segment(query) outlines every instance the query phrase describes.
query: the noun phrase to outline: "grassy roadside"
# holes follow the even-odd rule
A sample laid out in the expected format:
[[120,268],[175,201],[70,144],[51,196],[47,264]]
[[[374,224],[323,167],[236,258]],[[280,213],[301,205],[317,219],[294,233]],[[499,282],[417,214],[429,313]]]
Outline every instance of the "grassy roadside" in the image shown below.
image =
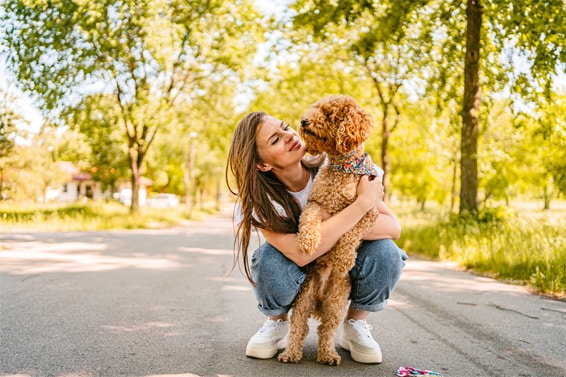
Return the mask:
[[533,292],[562,300],[566,299],[566,210],[544,211],[525,210],[508,208],[494,208],[480,211],[478,217],[460,217],[443,215],[436,211],[419,212],[403,209],[398,211],[403,227],[403,233],[398,244],[408,252],[428,257],[435,260],[452,261],[472,272],[514,284],[528,286]]
[[194,212],[189,216],[183,207],[175,208],[155,208],[143,207],[137,215],[131,215],[128,208],[118,203],[109,203],[92,202],[84,204],[75,203],[71,204],[50,204],[44,205],[32,204],[12,205],[0,204],[0,231],[86,231],[120,229],[149,229],[164,228],[180,224],[188,220],[197,220],[213,210],[206,212]]
[[[517,206],[509,208],[484,210],[475,218],[460,218],[444,213],[441,209],[432,207],[423,212],[412,205],[390,205],[398,216],[403,227],[403,233],[397,244],[409,253],[434,259],[452,261],[473,272],[515,284],[528,286],[534,292],[560,299],[566,299],[566,202],[558,209],[545,211]],[[138,215],[130,215],[127,207],[116,203],[99,203],[56,205],[8,205],[0,203],[0,232],[21,231],[86,231],[120,229],[149,229],[164,228],[181,224],[189,220],[197,220],[216,211],[212,209],[194,213],[189,217],[183,208],[170,208],[164,209],[142,208]]]

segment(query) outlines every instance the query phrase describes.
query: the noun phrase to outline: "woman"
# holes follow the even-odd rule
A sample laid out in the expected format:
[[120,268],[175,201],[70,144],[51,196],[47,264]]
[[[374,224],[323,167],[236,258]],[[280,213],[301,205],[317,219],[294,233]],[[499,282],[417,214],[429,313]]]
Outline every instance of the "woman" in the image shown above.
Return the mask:
[[[384,189],[380,181],[363,177],[358,185],[356,201],[331,218],[326,212],[323,217],[320,247],[311,255],[303,254],[297,244],[298,220],[312,186],[312,181],[325,156],[307,159],[305,147],[296,131],[280,120],[261,112],[254,112],[245,116],[238,124],[234,133],[229,153],[226,177],[229,189],[237,198],[236,214],[235,262],[241,257],[246,275],[254,287],[259,310],[268,317],[262,327],[249,341],[246,348],[246,356],[263,359],[274,357],[278,349],[284,348],[289,327],[288,313],[305,277],[304,267],[329,250],[345,232],[353,227],[371,207],[379,206],[380,214],[374,227],[366,235],[358,253],[355,266],[350,273],[352,283],[351,302],[347,312],[340,339],[340,346],[349,351],[354,360],[363,363],[379,363],[383,360],[380,348],[369,331],[373,328],[365,321],[369,314],[384,309],[390,294],[398,283],[407,256],[392,240],[400,237],[400,226],[394,215],[382,201]],[[250,265],[248,251],[252,230],[260,230],[266,241],[253,254]],[[231,187],[229,174],[233,175],[236,190]]]

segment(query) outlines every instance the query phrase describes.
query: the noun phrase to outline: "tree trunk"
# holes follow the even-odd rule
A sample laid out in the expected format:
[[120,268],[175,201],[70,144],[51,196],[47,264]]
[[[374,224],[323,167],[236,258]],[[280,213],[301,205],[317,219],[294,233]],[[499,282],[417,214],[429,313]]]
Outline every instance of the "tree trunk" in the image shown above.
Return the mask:
[[129,158],[131,173],[131,187],[132,191],[131,194],[130,213],[134,214],[135,213],[139,212],[139,195],[141,176],[141,163],[143,160],[143,156],[140,156],[140,154],[132,145],[129,149]]
[[0,169],[0,201],[4,200],[3,199],[4,185],[4,169]]
[[189,143],[189,149],[188,160],[185,165],[184,174],[185,198],[185,202],[187,213],[191,214],[195,201],[194,176],[194,171],[196,155],[195,143],[196,133],[191,133]]
[[456,187],[457,173],[457,159],[452,160],[453,165],[453,169],[451,187],[451,197],[450,208],[450,212],[451,214],[454,210],[455,202],[457,195]]
[[544,202],[543,206],[543,210],[548,210],[550,209],[551,195],[551,191],[547,184],[546,183],[543,189],[543,198]]
[[382,167],[384,171],[383,178],[382,182],[385,190],[383,201],[388,202],[390,194],[389,192],[390,182],[390,171],[391,169],[389,161],[388,148],[388,143],[390,134],[390,130],[388,128],[388,123],[389,119],[388,112],[388,106],[384,104],[383,108],[382,131],[381,154],[381,159]]
[[477,198],[478,188],[477,146],[479,123],[479,111],[481,91],[479,79],[480,44],[482,20],[482,8],[479,0],[467,0],[466,54],[464,72],[465,77],[464,90],[463,110],[462,114],[461,167],[460,210],[461,214],[467,211],[476,212],[478,208]]

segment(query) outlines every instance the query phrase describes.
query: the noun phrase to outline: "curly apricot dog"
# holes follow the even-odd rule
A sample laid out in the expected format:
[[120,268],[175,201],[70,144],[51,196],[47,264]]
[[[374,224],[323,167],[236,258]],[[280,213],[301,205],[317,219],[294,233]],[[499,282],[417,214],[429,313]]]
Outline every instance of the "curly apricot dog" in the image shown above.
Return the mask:
[[[308,153],[315,155],[325,152],[328,157],[328,163],[322,166],[314,181],[312,191],[306,206],[300,217],[298,239],[299,247],[306,253],[312,254],[320,243],[321,207],[331,215],[341,211],[355,200],[358,183],[363,174],[373,176],[379,175],[370,158],[364,151],[364,142],[368,139],[372,121],[371,116],[361,108],[353,98],[344,95],[326,97],[313,104],[302,117],[300,133],[306,144]],[[379,214],[376,207],[365,215],[359,223],[340,238],[333,248],[308,266],[306,279],[293,305],[288,346],[277,358],[284,362],[298,362],[302,359],[304,341],[308,333],[308,319],[311,315],[320,321],[318,328],[318,349],[317,362],[330,365],[340,365],[341,359],[334,346],[334,337],[343,318],[351,287],[349,272],[354,265],[361,238],[374,224]]]

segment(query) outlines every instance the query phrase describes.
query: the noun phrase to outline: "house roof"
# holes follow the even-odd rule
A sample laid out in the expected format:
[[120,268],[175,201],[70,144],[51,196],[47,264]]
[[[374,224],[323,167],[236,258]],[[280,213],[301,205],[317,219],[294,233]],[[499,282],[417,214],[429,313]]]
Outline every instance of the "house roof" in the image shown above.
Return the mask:
[[[68,161],[59,161],[58,164],[62,170],[70,175],[72,179],[80,182],[92,179],[92,174],[85,172],[80,171],[80,167],[73,163]],[[140,185],[145,186],[152,186],[154,182],[150,179],[142,176],[140,179]]]
[[65,172],[69,174],[73,180],[80,181],[84,181],[92,179],[92,175],[88,173],[84,172],[81,172],[80,168],[78,166],[71,162],[67,161],[59,161],[58,163],[61,169]]

